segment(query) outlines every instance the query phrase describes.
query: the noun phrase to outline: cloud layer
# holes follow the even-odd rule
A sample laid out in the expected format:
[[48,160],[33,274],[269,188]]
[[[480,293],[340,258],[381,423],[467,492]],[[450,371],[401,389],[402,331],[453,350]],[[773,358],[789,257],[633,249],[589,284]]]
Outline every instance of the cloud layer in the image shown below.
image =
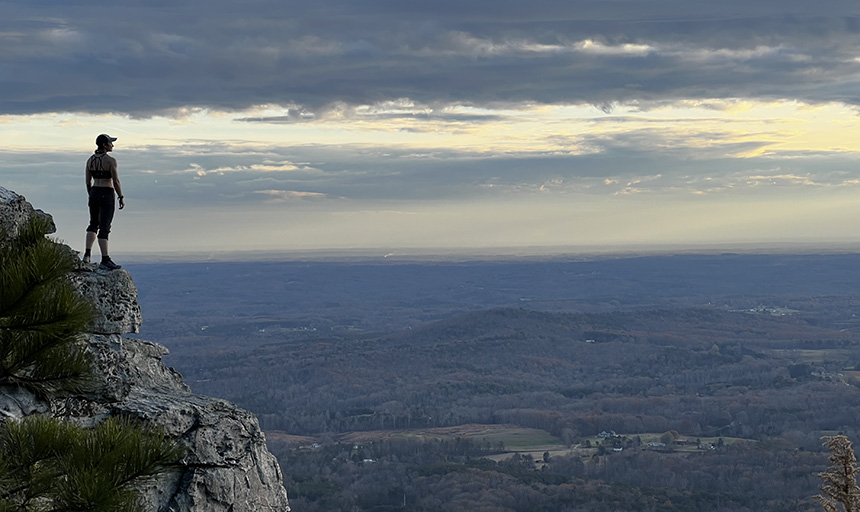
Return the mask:
[[116,150],[128,206],[117,219],[116,246],[130,250],[432,246],[499,246],[692,242],[753,240],[856,239],[854,200],[860,181],[856,165],[860,127],[860,8],[855,1],[782,0],[702,2],[686,0],[473,0],[364,0],[234,0],[0,1],[0,182],[57,216],[61,237],[75,241],[85,225],[82,166],[95,134],[106,131],[120,138]]
[[352,1],[200,0],[184,2],[128,0],[109,3],[86,1],[3,1],[0,23],[0,113],[22,114],[63,111],[129,114],[139,116],[180,113],[188,109],[241,110],[254,105],[274,104],[293,108],[281,121],[317,118],[347,105],[370,105],[404,98],[434,108],[452,104],[491,106],[526,103],[603,105],[607,110],[616,102],[738,97],[857,103],[860,99],[860,14],[855,1],[808,2],[783,0],[704,2],[673,0],[560,2],[553,0],[509,1],[488,0],[423,2],[384,0]]

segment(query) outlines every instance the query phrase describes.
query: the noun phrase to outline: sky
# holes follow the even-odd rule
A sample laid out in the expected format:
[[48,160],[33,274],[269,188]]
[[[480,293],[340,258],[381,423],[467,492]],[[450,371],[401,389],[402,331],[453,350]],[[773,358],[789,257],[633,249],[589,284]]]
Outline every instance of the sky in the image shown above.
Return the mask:
[[860,215],[860,3],[855,1],[543,0],[334,0],[0,1],[0,183],[54,216],[58,237],[80,251],[87,222],[84,164],[100,132],[119,138],[114,149],[127,206],[114,218],[110,252],[128,254],[240,251],[454,251],[515,252],[617,250],[634,247],[843,246],[860,245],[857,220]]

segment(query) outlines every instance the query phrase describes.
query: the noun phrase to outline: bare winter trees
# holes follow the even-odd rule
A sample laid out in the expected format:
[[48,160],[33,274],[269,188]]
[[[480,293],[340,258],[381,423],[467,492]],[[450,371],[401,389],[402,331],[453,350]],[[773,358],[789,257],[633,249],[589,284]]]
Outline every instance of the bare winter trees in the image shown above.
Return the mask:
[[818,475],[822,481],[821,488],[822,494],[817,496],[826,512],[860,512],[860,488],[857,484],[856,476],[860,469],[856,465],[856,458],[850,441],[843,435],[823,437],[824,443],[831,453],[829,460],[833,463],[827,470]]

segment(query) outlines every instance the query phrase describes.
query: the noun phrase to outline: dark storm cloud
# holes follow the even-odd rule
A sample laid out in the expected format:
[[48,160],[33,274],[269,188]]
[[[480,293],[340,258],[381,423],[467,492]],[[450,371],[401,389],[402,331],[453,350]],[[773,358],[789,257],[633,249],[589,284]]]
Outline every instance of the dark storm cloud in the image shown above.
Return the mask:
[[631,100],[738,97],[858,102],[860,19],[856,2],[760,1],[693,2],[676,0],[630,1],[485,0],[475,1],[323,0],[301,2],[268,0],[120,1],[116,2],[0,1],[0,112],[19,114],[54,111],[116,112],[140,116],[175,113],[186,108],[237,110],[260,104],[277,104],[304,114],[282,118],[277,122],[316,119],[343,105],[363,105],[405,98],[434,109],[453,103],[494,106],[522,103],[590,103],[606,106]]

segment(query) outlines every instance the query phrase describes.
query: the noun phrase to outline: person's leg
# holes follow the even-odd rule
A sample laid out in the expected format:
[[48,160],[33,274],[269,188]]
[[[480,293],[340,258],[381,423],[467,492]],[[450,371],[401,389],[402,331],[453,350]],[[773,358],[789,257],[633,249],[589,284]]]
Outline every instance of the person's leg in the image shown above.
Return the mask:
[[86,263],[90,263],[91,259],[91,254],[92,248],[96,240],[99,223],[99,216],[100,207],[98,199],[91,189],[88,201],[89,213],[89,223],[86,230],[85,251],[82,259]]
[[120,269],[121,266],[113,262],[109,255],[108,248],[108,238],[99,238],[98,241],[102,257],[101,260],[101,266],[110,270]]
[[101,255],[101,265],[111,270],[122,268],[111,260],[108,249],[108,237],[110,230],[111,224],[115,211],[115,200],[113,190],[108,189],[103,195],[100,206],[99,217],[99,230],[97,238]]
[[107,243],[115,210],[115,202],[112,189],[103,189],[99,191],[98,203],[99,207],[98,212],[98,240],[102,258],[108,258],[109,256],[107,249],[108,247]]
[[92,247],[96,239],[96,232],[87,231],[85,245],[85,250],[81,260],[85,263],[91,263],[91,257]]

